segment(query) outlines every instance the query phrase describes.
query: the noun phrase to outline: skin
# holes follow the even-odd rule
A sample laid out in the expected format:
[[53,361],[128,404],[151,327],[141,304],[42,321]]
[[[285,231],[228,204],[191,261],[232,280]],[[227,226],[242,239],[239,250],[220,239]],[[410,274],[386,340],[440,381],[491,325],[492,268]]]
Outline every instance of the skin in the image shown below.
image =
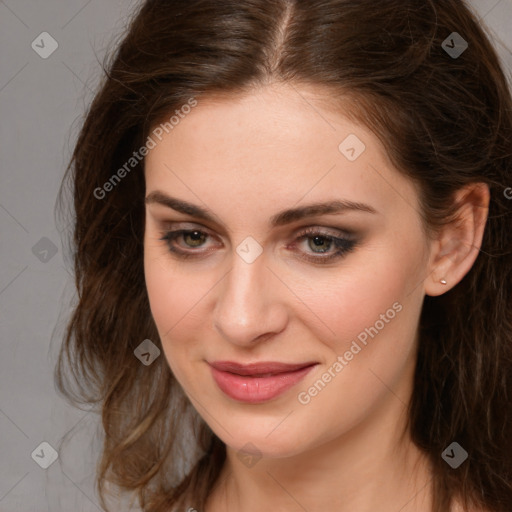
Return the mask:
[[[149,152],[145,162],[146,196],[157,190],[209,210],[215,221],[206,221],[156,203],[147,203],[144,245],[145,278],[152,312],[168,364],[198,412],[227,447],[227,461],[204,511],[213,512],[228,510],[335,511],[427,512],[431,506],[429,463],[411,442],[405,428],[406,406],[411,396],[417,345],[417,328],[424,295],[439,295],[457,284],[472,266],[480,246],[489,198],[487,186],[479,184],[460,190],[460,222],[445,226],[434,239],[427,239],[420,220],[418,194],[412,182],[394,169],[376,135],[326,105],[326,92],[317,87],[271,85],[237,97],[200,99],[197,106]],[[229,360],[244,363],[274,361],[293,363],[315,361],[319,364],[297,385],[276,398],[261,404],[240,403],[228,397],[217,387],[206,361]],[[402,308],[307,405],[299,402],[297,394],[308,390],[350,347],[353,341],[398,302]],[[309,217],[278,227],[270,227],[269,219],[279,211],[334,199],[343,199],[370,205],[377,213],[354,211]],[[353,250],[325,264],[304,260],[336,252],[325,240],[318,250],[311,237],[298,242],[297,234],[308,225],[332,236],[345,236],[347,230],[357,242]],[[160,237],[174,229],[199,229],[207,235],[198,242],[182,235],[172,244],[199,257],[181,260]],[[349,161],[337,147],[350,134],[355,134],[367,147],[355,161]],[[235,249],[250,235],[264,250],[250,265],[239,256]],[[245,465],[237,453],[250,442],[252,453],[261,456],[254,465]]]

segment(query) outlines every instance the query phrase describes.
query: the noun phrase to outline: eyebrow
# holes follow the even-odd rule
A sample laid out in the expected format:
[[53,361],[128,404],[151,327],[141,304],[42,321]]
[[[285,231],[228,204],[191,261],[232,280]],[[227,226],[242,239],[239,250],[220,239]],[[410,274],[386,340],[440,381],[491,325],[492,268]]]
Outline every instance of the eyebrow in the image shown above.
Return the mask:
[[[374,214],[378,213],[374,208],[366,204],[362,203],[345,200],[335,200],[321,203],[315,203],[295,208],[284,210],[271,217],[270,222],[270,226],[275,227],[282,226],[308,217],[329,214],[344,213],[348,211],[359,211]],[[170,196],[160,191],[156,190],[148,194],[145,200],[145,204],[157,203],[184,214],[190,215],[206,221],[216,222],[209,210],[185,201]]]

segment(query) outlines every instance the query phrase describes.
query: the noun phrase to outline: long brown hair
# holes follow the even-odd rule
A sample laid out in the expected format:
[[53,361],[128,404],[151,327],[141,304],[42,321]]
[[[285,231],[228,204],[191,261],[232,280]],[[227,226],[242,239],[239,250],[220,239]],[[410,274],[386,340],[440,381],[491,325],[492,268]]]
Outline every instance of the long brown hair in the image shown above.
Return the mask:
[[[149,307],[143,271],[144,191],[143,159],[133,161],[134,153],[147,144],[153,128],[187,104],[212,94],[250,93],[252,88],[273,82],[327,86],[348,115],[370,128],[383,143],[395,167],[419,185],[423,221],[428,232],[451,218],[454,192],[465,184],[480,181],[491,187],[491,202],[481,250],[471,270],[458,285],[440,297],[426,297],[419,325],[420,343],[409,421],[413,441],[428,455],[433,467],[434,512],[447,512],[454,498],[463,499],[466,507],[477,505],[493,512],[512,511],[512,270],[511,205],[506,192],[512,185],[512,102],[509,87],[495,51],[477,18],[461,0],[146,0],[135,12],[128,28],[104,62],[104,79],[87,113],[64,179],[71,181],[75,219],[72,243],[78,300],[68,325],[55,373],[57,388],[74,402],[84,401],[100,405],[105,436],[96,480],[104,509],[104,487],[107,482],[136,493],[145,512],[167,512],[177,507],[203,508],[226,457],[225,446],[192,407],[162,356],[146,367],[133,354],[145,338],[162,348]],[[470,454],[458,469],[452,469],[440,455],[455,440]],[[469,43],[463,54],[455,56],[448,51],[455,47],[453,31]]]

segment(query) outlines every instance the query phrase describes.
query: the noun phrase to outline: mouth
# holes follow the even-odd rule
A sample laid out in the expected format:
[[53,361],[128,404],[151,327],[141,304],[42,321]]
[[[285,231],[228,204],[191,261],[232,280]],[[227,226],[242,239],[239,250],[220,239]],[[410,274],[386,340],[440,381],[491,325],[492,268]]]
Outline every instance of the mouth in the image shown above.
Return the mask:
[[239,402],[252,403],[262,403],[277,397],[301,381],[318,362],[310,362],[294,364],[272,362],[264,362],[245,365],[228,361],[216,361],[209,364],[211,368],[212,376],[220,390],[229,397]]

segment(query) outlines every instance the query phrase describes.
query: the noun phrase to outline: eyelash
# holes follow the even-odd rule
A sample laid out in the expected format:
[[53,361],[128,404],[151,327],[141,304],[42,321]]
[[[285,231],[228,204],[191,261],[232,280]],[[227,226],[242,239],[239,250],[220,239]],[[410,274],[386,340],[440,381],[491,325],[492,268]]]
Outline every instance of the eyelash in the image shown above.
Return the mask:
[[[344,256],[353,250],[356,246],[357,242],[349,238],[334,237],[316,228],[306,228],[297,235],[296,242],[300,242],[308,238],[312,239],[318,237],[334,244],[336,251],[328,257],[320,256],[301,256],[301,258],[314,263],[324,264],[338,259]],[[172,243],[181,235],[185,235],[193,233],[197,233],[208,236],[208,233],[198,229],[192,229],[186,230],[182,229],[180,230],[162,232],[163,236],[158,240],[165,241],[170,252],[176,255],[181,259],[186,259],[200,257],[200,254],[189,253],[176,248]]]

